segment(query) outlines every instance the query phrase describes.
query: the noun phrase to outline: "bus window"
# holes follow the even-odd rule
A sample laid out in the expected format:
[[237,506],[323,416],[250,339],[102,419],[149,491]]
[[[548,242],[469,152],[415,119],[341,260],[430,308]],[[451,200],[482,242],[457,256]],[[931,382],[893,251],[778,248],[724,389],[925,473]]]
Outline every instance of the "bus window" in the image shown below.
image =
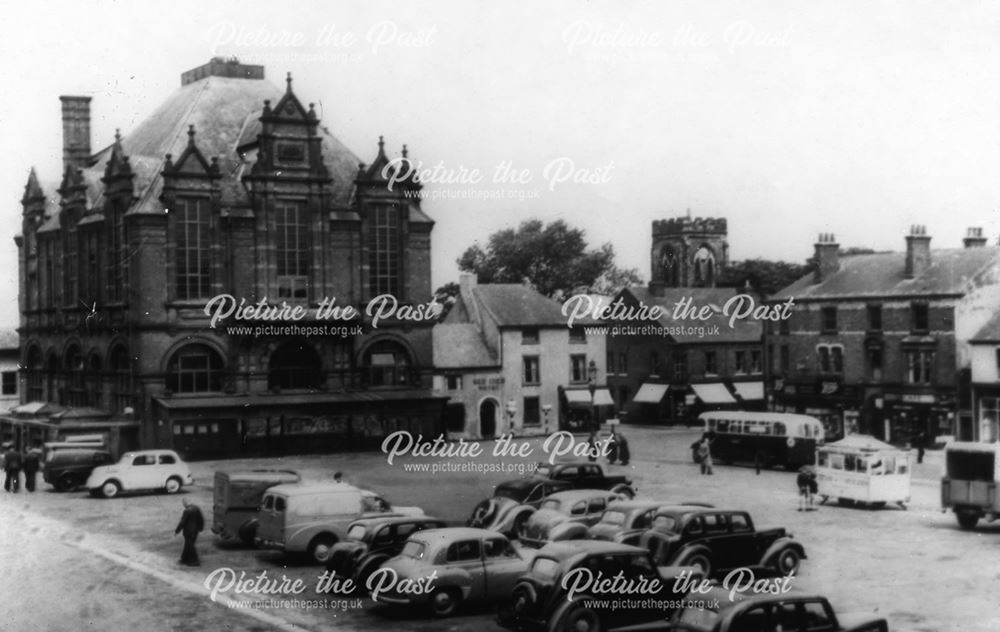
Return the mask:
[[896,469],[896,462],[894,457],[883,457],[883,462],[884,466],[883,471],[879,473],[890,474],[895,473]]
[[755,432],[754,428],[757,426],[757,422],[749,420],[742,421],[742,430],[743,434],[754,434]]
[[742,422],[739,420],[732,420],[730,426],[730,433],[734,434],[738,434],[742,432]]
[[856,461],[856,455],[851,454],[843,455],[845,459],[844,464],[844,469],[851,472],[856,471],[855,463]]
[[772,435],[774,423],[766,421],[759,422],[759,426],[763,429],[761,434],[769,436]]
[[780,422],[776,422],[772,425],[774,425],[774,434],[777,436],[786,436],[787,432],[785,424]]
[[839,470],[844,470],[844,455],[838,454],[830,454],[830,460],[832,469]]
[[812,438],[812,427],[808,424],[803,424],[800,428],[800,436],[803,436],[807,438]]
[[906,474],[908,470],[908,461],[905,459],[900,459],[897,466],[897,473],[902,474]]
[[829,467],[829,453],[823,452],[818,452],[818,467]]
[[710,418],[706,420],[706,430],[711,431],[716,429],[716,423],[717,425],[716,419]]
[[724,433],[729,431],[729,420],[718,420],[717,425],[717,430]]
[[867,457],[861,456],[856,457],[855,465],[856,471],[862,473],[868,473],[869,469],[869,461]]

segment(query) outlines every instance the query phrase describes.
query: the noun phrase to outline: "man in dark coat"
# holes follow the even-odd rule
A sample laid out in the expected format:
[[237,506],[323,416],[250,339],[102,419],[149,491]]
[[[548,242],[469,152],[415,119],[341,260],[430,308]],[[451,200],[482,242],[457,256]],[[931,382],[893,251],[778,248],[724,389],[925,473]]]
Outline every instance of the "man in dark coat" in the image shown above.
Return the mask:
[[200,508],[185,497],[182,501],[184,508],[181,518],[175,530],[175,535],[182,532],[184,539],[184,546],[179,563],[190,566],[200,566],[200,560],[195,545],[198,534],[204,530],[204,519]]
[[41,461],[41,453],[37,446],[28,450],[24,456],[22,465],[25,478],[25,488],[27,492],[34,492],[35,490],[37,473],[39,469]]
[[4,455],[4,468],[6,476],[4,483],[4,489],[9,492],[17,493],[19,486],[19,479],[22,463],[22,458],[20,453],[11,445]]

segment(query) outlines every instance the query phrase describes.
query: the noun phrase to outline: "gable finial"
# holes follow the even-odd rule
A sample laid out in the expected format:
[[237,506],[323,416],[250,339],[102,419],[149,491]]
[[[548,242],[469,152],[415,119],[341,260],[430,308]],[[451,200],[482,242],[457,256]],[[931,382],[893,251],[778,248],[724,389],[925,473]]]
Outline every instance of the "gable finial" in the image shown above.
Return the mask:
[[194,144],[195,128],[192,123],[189,127],[187,134],[188,134],[188,144],[192,147]]
[[384,137],[380,134],[378,144],[380,152],[383,151],[384,147]]
[[116,144],[120,143],[121,139],[120,128],[116,128],[115,135],[115,142]]
[[408,149],[406,144],[403,144],[402,149],[402,156],[404,159],[408,157]]
[[291,93],[292,89],[292,73],[288,70],[286,77],[286,91]]

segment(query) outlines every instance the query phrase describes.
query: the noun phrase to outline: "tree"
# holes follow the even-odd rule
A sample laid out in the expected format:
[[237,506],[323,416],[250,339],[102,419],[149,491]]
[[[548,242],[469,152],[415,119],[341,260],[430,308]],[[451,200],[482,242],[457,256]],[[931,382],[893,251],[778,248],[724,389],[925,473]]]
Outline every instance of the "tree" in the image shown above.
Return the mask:
[[583,230],[569,227],[562,219],[546,224],[539,220],[527,220],[515,229],[509,228],[493,233],[484,248],[477,244],[468,248],[457,261],[460,271],[476,273],[480,283],[528,283],[541,293],[550,297],[566,295],[579,288],[585,288],[589,291],[608,289],[618,282],[626,283],[638,278],[636,270],[621,270],[614,265],[615,253],[610,243],[605,243],[598,248],[589,250]]
[[721,272],[716,284],[721,287],[742,287],[749,284],[752,289],[764,295],[774,294],[813,270],[813,263],[799,264],[780,261],[771,261],[758,258],[739,262],[733,262]]

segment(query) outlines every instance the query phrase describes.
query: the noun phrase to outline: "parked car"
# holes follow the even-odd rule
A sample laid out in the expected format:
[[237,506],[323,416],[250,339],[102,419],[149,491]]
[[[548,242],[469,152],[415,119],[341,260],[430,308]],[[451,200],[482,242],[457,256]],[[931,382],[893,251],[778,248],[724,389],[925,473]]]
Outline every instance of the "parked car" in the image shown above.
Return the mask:
[[807,558],[804,549],[783,527],[757,531],[748,512],[686,506],[677,506],[660,509],[653,519],[652,527],[641,536],[640,543],[661,564],[693,566],[699,567],[705,576],[739,567],[768,567],[786,576],[797,570],[802,559]]
[[334,545],[347,538],[347,527],[357,519],[378,515],[423,515],[423,511],[416,507],[392,507],[386,500],[375,493],[342,483],[318,483],[314,484],[287,484],[274,486],[265,491],[258,517],[259,525],[253,541],[258,547],[277,549],[293,555],[305,553],[315,563],[324,564],[328,561]]
[[[501,607],[497,620],[502,627],[521,632],[546,631],[559,632],[664,629],[671,612],[663,604],[677,604],[684,592],[675,592],[676,580],[686,571],[685,577],[693,581],[703,580],[695,568],[657,567],[648,552],[636,547],[604,541],[587,540],[551,543],[539,550],[528,572],[519,579],[513,590],[509,606]],[[582,586],[582,591],[570,593],[570,587],[579,585],[575,574],[586,572],[578,569],[585,569],[595,577],[613,578],[621,574],[622,585],[647,585],[650,591],[628,596],[636,602],[632,607],[618,608],[617,596],[596,592],[596,586]]]
[[750,629],[756,632],[808,632],[821,630],[825,632],[889,632],[888,624],[885,618],[851,617],[838,618],[828,600],[818,595],[786,593],[748,596],[738,593],[731,599],[728,589],[717,585],[706,592],[691,591],[684,601],[688,605],[672,614],[670,630],[680,632],[742,632]]
[[212,532],[224,540],[239,538],[245,545],[252,546],[258,525],[258,512],[265,490],[280,484],[300,483],[301,477],[297,472],[289,470],[265,469],[256,469],[247,471],[228,472],[216,471],[214,480]]
[[161,490],[171,494],[179,492],[184,485],[192,485],[193,481],[188,465],[182,461],[176,452],[169,450],[147,450],[125,453],[116,464],[94,467],[85,484],[91,495],[111,498],[122,492]]
[[621,494],[604,490],[574,489],[553,494],[545,499],[539,509],[529,517],[518,537],[525,546],[540,547],[549,542],[564,540],[584,539],[589,536],[588,528],[601,518],[609,504],[621,499]]
[[[379,572],[394,574],[397,580],[394,587],[401,587],[406,579],[410,585],[416,585],[435,574],[431,589],[422,593],[389,590],[377,594],[372,591],[372,598],[379,603],[398,605],[427,605],[435,616],[443,617],[452,615],[464,602],[487,602],[508,599],[518,577],[526,572],[535,551],[515,549],[505,536],[494,531],[464,527],[420,531],[409,538],[399,556],[385,562]],[[368,579],[373,584],[381,579],[377,574]]]
[[386,561],[399,554],[408,538],[415,533],[423,530],[444,528],[448,525],[442,520],[428,516],[381,516],[354,521],[347,529],[346,539],[333,545],[326,568],[342,578],[353,578],[355,586],[363,586],[368,577]]
[[591,526],[588,532],[590,539],[610,541],[626,544],[636,545],[640,543],[641,535],[652,526],[652,521],[659,509],[674,506],[690,506],[709,507],[713,505],[702,503],[671,503],[663,501],[629,499],[611,503],[598,522]]
[[552,464],[544,463],[539,463],[533,476],[538,478],[568,482],[575,489],[601,489],[610,490],[621,494],[626,497],[631,498],[635,496],[636,488],[629,477],[620,475],[608,476],[600,464],[587,461],[579,462],[564,462]]
[[110,452],[103,449],[83,448],[68,448],[49,451],[46,457],[43,468],[43,480],[53,486],[56,490],[61,492],[70,491],[84,485],[95,467],[111,464],[114,460]]
[[569,482],[532,478],[523,478],[502,483],[496,486],[493,496],[484,500],[477,504],[466,524],[471,527],[490,529],[504,534],[514,538],[522,528],[527,519],[538,507],[546,497],[554,493],[573,488]]
[[961,528],[967,530],[975,528],[981,518],[991,522],[1000,517],[1000,497],[997,493],[997,488],[1000,483],[1000,443],[952,442],[945,447],[944,452],[945,471],[941,481],[941,501],[943,510],[952,509]]

